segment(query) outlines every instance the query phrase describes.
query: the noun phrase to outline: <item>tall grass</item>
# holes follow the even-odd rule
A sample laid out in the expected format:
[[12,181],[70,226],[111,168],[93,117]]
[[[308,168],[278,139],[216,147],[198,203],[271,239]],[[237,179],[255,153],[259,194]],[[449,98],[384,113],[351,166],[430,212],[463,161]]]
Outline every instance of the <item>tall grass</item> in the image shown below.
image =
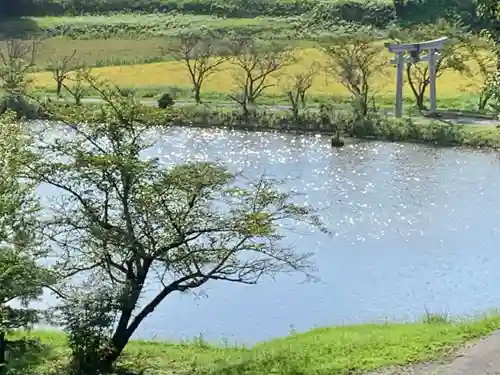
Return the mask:
[[[296,375],[300,374],[333,375],[358,374],[388,366],[402,366],[411,363],[436,359],[467,341],[490,333],[500,327],[500,319],[496,314],[479,319],[463,321],[447,321],[433,320],[426,323],[396,324],[372,324],[318,328],[305,333],[298,333],[282,338],[260,343],[252,347],[230,346],[226,344],[218,346],[207,343],[203,338],[177,344],[164,342],[138,341],[131,341],[118,364],[137,373],[164,375],[173,373],[189,375],[260,375],[267,374]],[[35,331],[27,334],[28,337],[39,339],[42,344],[38,360],[32,360],[37,353],[30,353],[32,361],[23,368],[22,361],[16,361],[19,371],[25,375],[43,374],[48,375],[55,375],[60,365],[66,362],[68,352],[64,335],[59,332]]]

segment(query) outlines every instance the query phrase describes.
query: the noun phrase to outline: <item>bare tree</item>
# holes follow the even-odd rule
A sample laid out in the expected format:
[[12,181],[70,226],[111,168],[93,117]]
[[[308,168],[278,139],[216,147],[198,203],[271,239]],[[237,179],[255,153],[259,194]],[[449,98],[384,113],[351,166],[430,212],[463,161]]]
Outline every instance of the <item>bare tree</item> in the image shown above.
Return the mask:
[[[82,104],[81,102],[85,94],[85,83],[88,79],[87,78],[90,73],[90,68],[80,68],[75,71],[73,76],[67,75],[65,79],[63,80],[62,84],[68,93],[72,96],[75,101],[75,105],[79,106]],[[72,85],[67,85],[64,82],[66,79],[72,82]]]
[[26,92],[31,81],[28,75],[29,70],[35,66],[35,59],[37,51],[39,47],[39,42],[35,40],[31,41],[27,41],[12,39],[6,41],[0,51],[0,76],[1,88],[10,95],[18,97],[22,97]]
[[299,110],[300,104],[304,109],[306,106],[306,94],[308,90],[312,87],[313,81],[314,76],[318,73],[319,69],[319,64],[315,62],[305,71],[294,75],[290,77],[292,82],[287,93],[291,105],[292,113],[297,120],[299,114]]
[[224,43],[211,34],[190,33],[185,35],[180,36],[178,42],[168,48],[167,52],[187,68],[193,88],[194,98],[197,104],[201,104],[201,89],[203,84],[208,77],[217,71],[221,64],[228,60],[228,56],[225,54]]
[[236,74],[236,78],[238,86],[238,93],[233,95],[228,96],[241,106],[245,116],[249,114],[249,106],[255,105],[258,97],[262,94],[265,89],[276,85],[276,83],[271,83],[270,78],[281,68],[294,62],[294,57],[291,50],[283,47],[276,43],[267,43],[260,42],[247,38],[240,38],[231,42],[230,49],[232,56],[231,62],[240,70]]
[[[455,71],[464,74],[470,74],[471,72],[468,62],[468,55],[466,50],[462,48],[464,43],[469,36],[469,33],[463,25],[450,23],[447,21],[441,20],[435,24],[419,25],[413,28],[399,31],[396,36],[399,40],[411,42],[418,42],[433,39],[444,36],[449,37],[443,49],[439,51],[440,55],[436,68],[436,78],[441,77],[446,71]],[[416,101],[417,107],[421,110],[425,110],[425,95],[430,83],[430,76],[428,62],[413,62],[409,61],[406,66],[406,73],[407,79]]]
[[68,74],[77,67],[77,65],[74,60],[77,51],[75,48],[72,53],[61,58],[56,60],[51,59],[49,67],[49,71],[51,71],[54,79],[56,83],[56,93],[57,97],[61,97],[63,86],[64,81],[68,78]]
[[377,43],[377,38],[369,31],[361,30],[356,32],[340,34],[323,43],[323,47],[329,58],[325,66],[326,72],[333,76],[337,80],[353,95],[353,100],[356,105],[356,109],[360,111],[360,115],[365,116],[368,112],[370,102],[374,101],[375,91],[374,78],[384,72],[383,68],[386,62],[382,55],[383,49],[383,45]]
[[[98,86],[92,78],[87,83],[101,94],[106,104],[102,106],[101,122],[86,123],[79,116],[79,111],[63,120],[72,131],[73,135],[49,144],[39,143],[40,162],[30,164],[32,178],[55,187],[64,193],[51,208],[52,215],[45,221],[47,239],[59,245],[58,254],[60,260],[56,268],[59,275],[96,276],[100,286],[109,285],[114,300],[116,323],[111,325],[106,345],[95,359],[105,369],[115,362],[140,324],[167,298],[175,293],[192,291],[209,282],[220,281],[255,284],[264,277],[286,272],[309,272],[311,265],[309,254],[294,251],[282,242],[286,234],[282,222],[303,222],[324,230],[313,209],[292,203],[293,194],[278,190],[274,181],[263,178],[250,184],[229,172],[224,166],[203,162],[195,162],[169,167],[154,159],[144,159],[141,155],[154,146],[149,125],[142,123],[140,115],[151,109],[137,104],[134,100]],[[160,290],[152,298],[146,299],[145,283],[157,279]],[[60,296],[66,296],[65,287],[70,285],[68,278],[58,291]],[[100,295],[97,288],[92,298],[99,299]]]

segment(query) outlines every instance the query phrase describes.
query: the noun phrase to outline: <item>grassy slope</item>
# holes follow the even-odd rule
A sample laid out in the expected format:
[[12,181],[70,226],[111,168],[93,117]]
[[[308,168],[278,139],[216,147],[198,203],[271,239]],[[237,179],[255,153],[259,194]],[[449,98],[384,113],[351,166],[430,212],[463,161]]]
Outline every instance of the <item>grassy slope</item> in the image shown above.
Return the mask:
[[[440,319],[429,323],[343,326],[317,329],[301,334],[294,334],[288,337],[258,344],[251,348],[235,347],[215,347],[199,340],[193,343],[173,344],[156,342],[136,341],[130,343],[122,360],[123,365],[132,367],[137,370],[141,368],[148,370],[148,373],[162,374],[183,373],[197,368],[199,374],[208,371],[219,374],[267,375],[272,373],[330,375],[345,374],[349,371],[357,373],[391,365],[402,365],[410,363],[435,359],[449,352],[464,342],[487,334],[500,327],[500,316],[490,316],[479,320],[451,323],[444,322]],[[64,362],[64,357],[68,352],[64,337],[61,333],[47,331],[36,331],[28,335],[39,338],[47,348],[41,357],[31,356],[31,370],[27,369],[28,360],[16,362],[16,367],[22,367],[24,375],[33,371],[50,375],[55,369],[55,364]]]

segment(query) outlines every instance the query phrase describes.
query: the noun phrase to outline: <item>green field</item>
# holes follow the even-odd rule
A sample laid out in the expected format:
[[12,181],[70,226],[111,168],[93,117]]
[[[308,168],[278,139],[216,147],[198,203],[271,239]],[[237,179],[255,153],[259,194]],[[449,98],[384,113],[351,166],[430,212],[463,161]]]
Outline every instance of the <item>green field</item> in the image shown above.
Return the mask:
[[[127,347],[125,353],[119,364],[135,371],[145,370],[145,374],[226,374],[251,375],[276,374],[313,374],[317,375],[356,374],[392,365],[400,365],[436,359],[448,353],[464,342],[486,335],[500,327],[500,318],[496,315],[473,321],[449,322],[444,317],[428,315],[426,322],[409,324],[358,325],[315,329],[306,333],[292,334],[288,337],[260,343],[252,347],[233,346],[228,344],[216,346],[207,343],[201,338],[193,341],[178,344],[157,342],[133,341]],[[11,368],[16,368],[23,374],[55,374],[59,365],[63,365],[67,359],[68,350],[63,333],[47,331],[33,331],[28,337],[40,339],[43,345],[36,352],[32,351],[29,356],[16,358],[11,364]]]
[[290,36],[298,19],[297,17],[289,17],[226,18],[209,15],[172,14],[125,14],[66,17],[29,17],[7,20],[0,23],[0,34],[6,35],[18,33],[24,33],[42,36],[63,36],[75,39],[107,39],[111,38],[142,39],[148,39],[153,37],[174,36],[181,32],[198,31],[202,28],[221,31],[238,30],[247,30],[260,33],[269,33],[278,31],[283,37]]

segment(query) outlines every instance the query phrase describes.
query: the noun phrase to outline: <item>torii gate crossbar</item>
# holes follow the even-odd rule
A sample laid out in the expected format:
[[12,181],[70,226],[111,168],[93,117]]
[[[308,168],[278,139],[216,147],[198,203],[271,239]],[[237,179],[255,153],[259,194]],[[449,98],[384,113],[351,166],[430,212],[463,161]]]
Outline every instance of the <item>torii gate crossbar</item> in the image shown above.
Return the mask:
[[[390,52],[396,54],[392,61],[396,66],[396,104],[395,113],[396,117],[401,117],[403,112],[403,91],[404,69],[405,61],[409,61],[414,62],[427,60],[429,65],[430,112],[435,115],[437,108],[436,101],[436,68],[439,56],[438,51],[442,49],[448,37],[443,37],[433,40],[416,43],[410,43],[396,44],[386,43],[385,45]],[[420,60],[420,51],[427,50],[429,53]],[[405,56],[405,53],[410,53],[410,56]]]

